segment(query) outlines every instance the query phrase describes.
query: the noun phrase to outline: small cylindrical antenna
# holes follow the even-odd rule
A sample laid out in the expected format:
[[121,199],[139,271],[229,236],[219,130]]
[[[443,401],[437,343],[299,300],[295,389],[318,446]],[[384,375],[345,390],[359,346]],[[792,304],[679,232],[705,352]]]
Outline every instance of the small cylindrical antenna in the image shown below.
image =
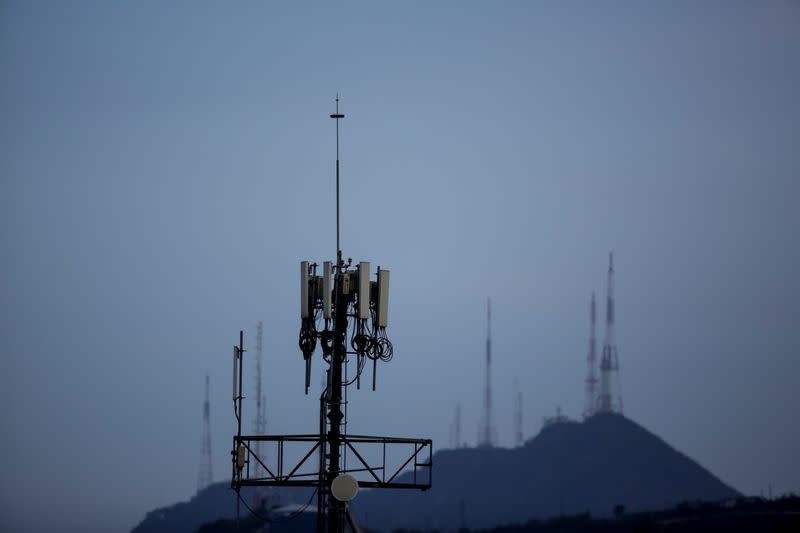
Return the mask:
[[311,373],[311,356],[305,360],[305,394],[308,395],[308,391],[310,387]]

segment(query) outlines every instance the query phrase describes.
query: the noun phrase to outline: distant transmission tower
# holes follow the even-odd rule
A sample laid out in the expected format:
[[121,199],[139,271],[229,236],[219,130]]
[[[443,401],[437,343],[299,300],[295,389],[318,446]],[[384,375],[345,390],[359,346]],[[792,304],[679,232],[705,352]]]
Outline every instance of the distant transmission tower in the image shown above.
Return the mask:
[[487,297],[487,329],[486,352],[486,376],[484,396],[484,413],[481,427],[479,432],[478,447],[494,447],[494,429],[492,419],[492,402],[491,379],[491,300]]
[[[262,390],[262,379],[263,349],[262,345],[263,337],[263,322],[259,321],[257,325],[256,344],[256,406],[255,431],[255,435],[264,435],[266,432],[266,417],[265,413],[266,407],[266,400]],[[263,467],[259,462],[255,462],[254,467],[255,470],[254,475],[258,478],[262,477],[264,473]],[[265,455],[262,455],[262,442],[258,440],[255,444],[256,455],[266,461]]]
[[619,390],[619,382],[618,373],[619,367],[615,333],[614,329],[615,319],[614,284],[613,253],[610,253],[607,286],[606,331],[601,360],[601,389],[598,404],[598,412],[622,412],[622,402]]
[[515,404],[514,419],[514,428],[515,426],[514,440],[515,446],[519,447],[523,445],[524,441],[523,424],[523,398],[521,390],[519,388],[517,380],[514,380],[514,400]]
[[454,450],[462,447],[461,432],[461,404],[457,403],[455,410],[455,415],[453,425],[451,431],[451,446]]
[[203,406],[203,432],[201,448],[201,456],[199,469],[197,490],[199,492],[211,484],[213,479],[212,468],[210,425],[209,377],[206,374],[205,383],[205,400]]
[[596,390],[598,380],[596,374],[596,306],[595,293],[592,292],[590,307],[590,330],[589,347],[587,359],[588,370],[585,382],[585,405],[583,413],[584,419],[591,417],[596,411],[598,399]]

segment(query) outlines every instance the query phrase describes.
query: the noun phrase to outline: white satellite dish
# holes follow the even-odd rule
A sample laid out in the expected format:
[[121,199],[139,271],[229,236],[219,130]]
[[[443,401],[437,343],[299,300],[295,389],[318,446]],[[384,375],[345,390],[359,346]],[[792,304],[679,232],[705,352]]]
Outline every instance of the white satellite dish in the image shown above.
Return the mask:
[[348,474],[339,474],[334,480],[331,485],[331,492],[336,499],[342,502],[347,502],[353,499],[357,495],[359,487],[358,482],[354,477]]

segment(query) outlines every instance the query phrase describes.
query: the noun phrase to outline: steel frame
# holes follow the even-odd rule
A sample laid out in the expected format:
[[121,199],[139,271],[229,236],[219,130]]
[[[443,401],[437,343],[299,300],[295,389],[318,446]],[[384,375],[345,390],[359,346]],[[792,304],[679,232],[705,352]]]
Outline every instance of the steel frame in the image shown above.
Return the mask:
[[[319,469],[312,472],[300,470],[316,452],[323,457],[321,450],[327,447],[327,435],[309,434],[305,435],[263,435],[233,436],[234,450],[241,444],[246,450],[245,466],[239,473],[234,460],[233,464],[232,488],[247,486],[274,486],[319,487],[324,485]],[[373,479],[366,481],[359,480],[359,486],[366,488],[388,488],[428,490],[432,483],[432,439],[420,439],[356,435],[341,435],[340,440],[344,448],[348,449],[357,460],[359,467],[342,469],[340,473],[368,472]],[[390,474],[386,464],[387,447],[395,445],[414,445],[414,450],[402,464]],[[274,442],[278,444],[275,472],[257,456],[255,443]],[[384,448],[380,465],[370,465],[358,450],[358,444],[379,444]],[[307,443],[311,445],[303,457],[296,462],[286,463],[283,445],[288,442],[295,443]],[[413,482],[396,482],[395,480],[410,464]],[[261,477],[251,477],[251,464],[259,466],[267,476]],[[427,451],[427,461],[420,458],[425,456]]]

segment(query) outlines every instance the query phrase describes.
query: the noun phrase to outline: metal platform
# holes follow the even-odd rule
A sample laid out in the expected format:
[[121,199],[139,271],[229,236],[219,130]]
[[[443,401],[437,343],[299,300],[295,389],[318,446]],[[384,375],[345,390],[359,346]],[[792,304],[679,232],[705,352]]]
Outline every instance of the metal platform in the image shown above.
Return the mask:
[[[248,486],[275,486],[320,487],[324,482],[324,466],[328,438],[325,434],[308,434],[304,435],[258,435],[233,437],[234,451],[242,444],[246,452],[244,468],[237,473],[236,457],[232,462],[232,488]],[[351,474],[358,479],[359,486],[365,488],[389,488],[426,490],[432,486],[432,440],[358,435],[341,435],[340,440],[345,455],[352,457],[351,466],[346,465],[338,472]],[[256,443],[261,443],[263,456],[274,458],[270,462],[258,456]],[[387,457],[398,458],[399,466],[389,466]],[[396,481],[404,473],[410,474],[411,481]],[[266,474],[255,478],[257,469]]]

